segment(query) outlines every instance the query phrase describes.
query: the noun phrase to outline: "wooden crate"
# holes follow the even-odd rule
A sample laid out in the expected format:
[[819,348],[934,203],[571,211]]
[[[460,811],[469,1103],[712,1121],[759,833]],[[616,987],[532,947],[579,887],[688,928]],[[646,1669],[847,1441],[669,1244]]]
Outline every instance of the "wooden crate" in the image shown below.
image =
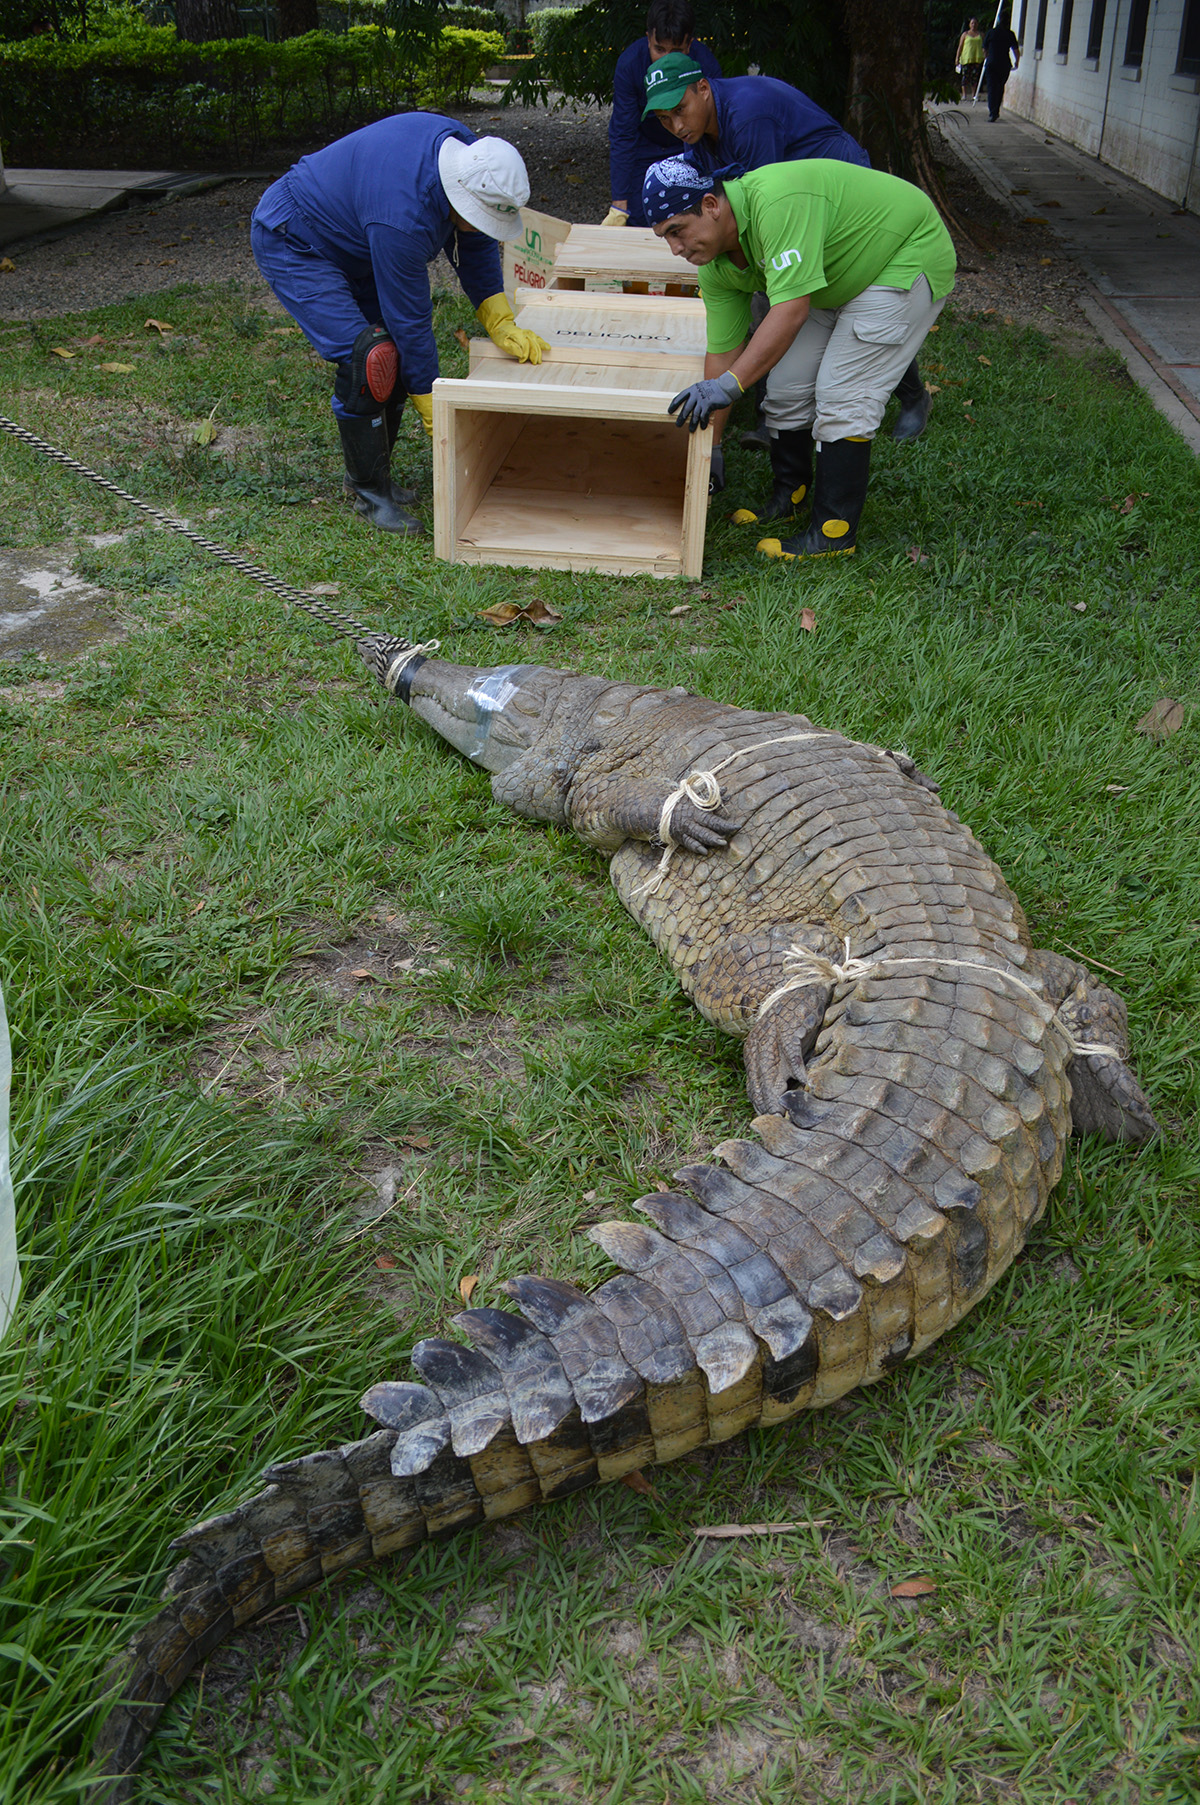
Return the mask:
[[681,431],[667,413],[668,399],[701,373],[702,359],[646,353],[625,357],[609,350],[554,346],[539,366],[516,364],[485,341],[472,346],[469,377],[438,380],[434,386],[434,555],[451,562],[699,578],[702,566],[712,434]]
[[550,286],[559,289],[627,292],[673,296],[697,294],[698,274],[685,260],[674,256],[663,241],[648,227],[606,228],[594,225],[572,225],[568,236],[555,250]]
[[704,303],[697,298],[668,298],[519,287],[516,291],[517,324],[534,331],[553,345],[617,353],[626,358],[651,351],[702,360],[706,345]]

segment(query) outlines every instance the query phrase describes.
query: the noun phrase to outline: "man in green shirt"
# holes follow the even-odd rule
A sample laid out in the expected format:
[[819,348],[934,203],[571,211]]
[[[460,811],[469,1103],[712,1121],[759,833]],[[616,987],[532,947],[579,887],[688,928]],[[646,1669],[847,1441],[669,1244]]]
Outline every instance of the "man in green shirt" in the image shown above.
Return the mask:
[[[921,346],[954,285],[955,257],[952,241],[932,203],[917,187],[882,172],[823,158],[769,165],[745,175],[708,176],[678,157],[650,167],[642,194],[645,215],[673,252],[698,267],[708,329],[704,379],[672,399],[669,410],[694,431],[763,375],[768,378],[764,413],[777,477],[786,472],[797,500],[812,486],[812,517],[806,532],[793,538],[760,540],[758,550],[784,558],[852,552],[867,487],[871,445],[893,387]],[[751,297],[765,290],[770,309],[751,334]]]

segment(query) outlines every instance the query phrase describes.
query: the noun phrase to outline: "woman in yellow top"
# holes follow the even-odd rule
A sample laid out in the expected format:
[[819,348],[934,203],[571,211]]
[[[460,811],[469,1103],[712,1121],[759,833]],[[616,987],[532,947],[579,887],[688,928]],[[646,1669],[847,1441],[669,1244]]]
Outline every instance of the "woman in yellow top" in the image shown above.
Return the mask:
[[982,35],[977,18],[972,17],[960,37],[956,54],[956,65],[961,77],[961,93],[963,99],[973,98],[977,90],[984,60],[984,47]]

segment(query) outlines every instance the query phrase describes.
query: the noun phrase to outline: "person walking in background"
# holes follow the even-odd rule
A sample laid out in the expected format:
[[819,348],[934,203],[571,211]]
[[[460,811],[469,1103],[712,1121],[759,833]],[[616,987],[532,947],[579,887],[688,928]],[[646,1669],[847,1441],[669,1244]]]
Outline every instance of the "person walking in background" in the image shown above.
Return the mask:
[[972,17],[960,37],[956,53],[956,66],[961,78],[961,96],[964,101],[977,95],[984,61],[984,44],[977,17]]
[[999,22],[988,31],[984,40],[985,67],[984,71],[988,98],[988,116],[990,123],[998,120],[1007,81],[1013,69],[1019,65],[1020,45],[1009,24]]
[[256,263],[270,287],[321,357],[338,367],[331,404],[341,438],[348,489],[358,512],[379,529],[400,534],[422,533],[422,524],[404,506],[414,495],[391,484],[391,455],[405,399],[410,397],[428,435],[432,435],[432,387],[438,372],[427,265],[444,249],[481,323],[498,347],[519,361],[540,362],[546,341],[517,327],[505,295],[497,242],[517,238],[530,187],[524,163],[514,146],[496,137],[477,138],[453,118],[415,111],[377,121],[300,160],[265,192],[252,217],[251,244]]
[[611,205],[603,226],[647,225],[641,198],[645,173],[651,164],[669,154],[675,146],[672,138],[645,108],[645,77],[651,65],[671,52],[688,53],[708,79],[721,77],[721,66],[710,50],[695,35],[695,19],[689,0],[653,0],[646,15],[646,35],[628,46],[618,59],[614,73],[612,110],[609,127]]

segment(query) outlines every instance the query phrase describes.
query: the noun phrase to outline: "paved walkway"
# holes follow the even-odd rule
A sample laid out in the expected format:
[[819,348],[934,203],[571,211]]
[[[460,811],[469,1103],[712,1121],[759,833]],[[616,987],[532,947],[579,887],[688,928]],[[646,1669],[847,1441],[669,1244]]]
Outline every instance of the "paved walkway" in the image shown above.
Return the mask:
[[84,219],[121,204],[132,197],[145,201],[196,192],[227,179],[221,176],[198,176],[169,171],[27,169],[11,168],[4,173],[4,185],[0,190],[0,247],[33,238],[50,237]]
[[1050,228],[1090,278],[1090,291],[1079,296],[1081,306],[1102,338],[1123,357],[1131,373],[1196,452],[1200,454],[1200,219],[1031,124],[1006,113],[993,125],[983,104],[931,108],[949,144],[991,194],[1018,213]]

